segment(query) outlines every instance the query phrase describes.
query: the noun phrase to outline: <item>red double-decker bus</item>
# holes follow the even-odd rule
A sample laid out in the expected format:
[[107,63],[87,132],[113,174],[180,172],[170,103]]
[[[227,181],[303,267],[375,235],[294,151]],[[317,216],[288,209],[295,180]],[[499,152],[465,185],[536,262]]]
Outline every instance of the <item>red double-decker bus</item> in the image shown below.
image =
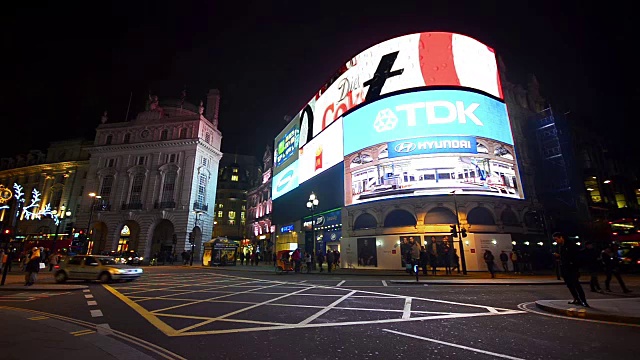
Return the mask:
[[623,218],[613,221],[608,221],[611,229],[611,240],[617,243],[622,247],[635,247],[640,246],[640,223],[637,218]]

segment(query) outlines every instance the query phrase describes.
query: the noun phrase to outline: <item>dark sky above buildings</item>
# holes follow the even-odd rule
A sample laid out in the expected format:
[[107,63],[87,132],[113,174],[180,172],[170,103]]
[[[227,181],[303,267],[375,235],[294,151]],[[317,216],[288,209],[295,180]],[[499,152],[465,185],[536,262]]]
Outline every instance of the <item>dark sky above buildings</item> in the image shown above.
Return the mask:
[[266,146],[285,125],[284,115],[295,115],[332,74],[351,57],[367,47],[396,36],[423,31],[450,31],[469,35],[494,48],[505,61],[511,81],[526,83],[526,75],[531,72],[537,76],[544,96],[560,111],[570,111],[576,121],[600,130],[609,137],[618,136],[620,140],[635,140],[631,127],[635,105],[639,101],[637,63],[633,56],[637,33],[631,26],[632,10],[621,8],[610,9],[579,1],[372,1],[274,1],[275,5],[268,1],[140,1],[88,2],[85,8],[66,2],[49,2],[48,6],[15,2],[4,10],[2,38],[2,84],[0,110],[4,139],[0,156],[12,156],[33,148],[46,149],[49,141],[84,136],[92,140],[103,110],[109,110],[109,121],[123,121],[132,93],[131,117],[143,108],[149,90],[161,99],[177,98],[186,84],[188,101],[197,105],[209,88],[220,88],[222,96],[220,119],[224,152],[236,152],[260,156]]

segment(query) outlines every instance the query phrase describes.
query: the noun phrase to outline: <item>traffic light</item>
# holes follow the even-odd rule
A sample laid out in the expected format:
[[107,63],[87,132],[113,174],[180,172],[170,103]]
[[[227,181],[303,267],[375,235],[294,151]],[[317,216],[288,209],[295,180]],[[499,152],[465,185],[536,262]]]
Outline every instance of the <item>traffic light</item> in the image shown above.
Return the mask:
[[457,226],[458,225],[450,225],[451,231],[451,235],[453,238],[457,238],[458,237]]
[[74,230],[74,223],[72,222],[70,222],[66,224],[65,229],[65,233],[69,234],[73,234]]
[[189,243],[193,244],[195,240],[195,237],[193,232],[190,232],[189,235]]
[[462,228],[461,231],[461,235],[463,238],[467,237],[467,230],[464,228]]

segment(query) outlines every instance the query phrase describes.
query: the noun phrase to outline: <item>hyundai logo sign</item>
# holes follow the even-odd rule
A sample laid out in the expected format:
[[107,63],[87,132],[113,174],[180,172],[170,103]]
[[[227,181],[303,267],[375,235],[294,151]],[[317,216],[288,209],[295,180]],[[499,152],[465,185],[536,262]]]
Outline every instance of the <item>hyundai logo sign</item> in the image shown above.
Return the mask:
[[395,145],[394,150],[398,153],[408,153],[413,152],[416,148],[416,144],[412,142],[402,142]]

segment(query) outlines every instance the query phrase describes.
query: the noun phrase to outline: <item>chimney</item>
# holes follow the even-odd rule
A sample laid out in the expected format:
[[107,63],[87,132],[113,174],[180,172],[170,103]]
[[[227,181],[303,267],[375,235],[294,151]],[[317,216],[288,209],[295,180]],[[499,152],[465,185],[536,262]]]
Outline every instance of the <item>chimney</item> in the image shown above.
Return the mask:
[[212,122],[216,128],[218,124],[218,119],[220,99],[220,91],[217,89],[210,89],[207,95],[206,112],[205,117]]

